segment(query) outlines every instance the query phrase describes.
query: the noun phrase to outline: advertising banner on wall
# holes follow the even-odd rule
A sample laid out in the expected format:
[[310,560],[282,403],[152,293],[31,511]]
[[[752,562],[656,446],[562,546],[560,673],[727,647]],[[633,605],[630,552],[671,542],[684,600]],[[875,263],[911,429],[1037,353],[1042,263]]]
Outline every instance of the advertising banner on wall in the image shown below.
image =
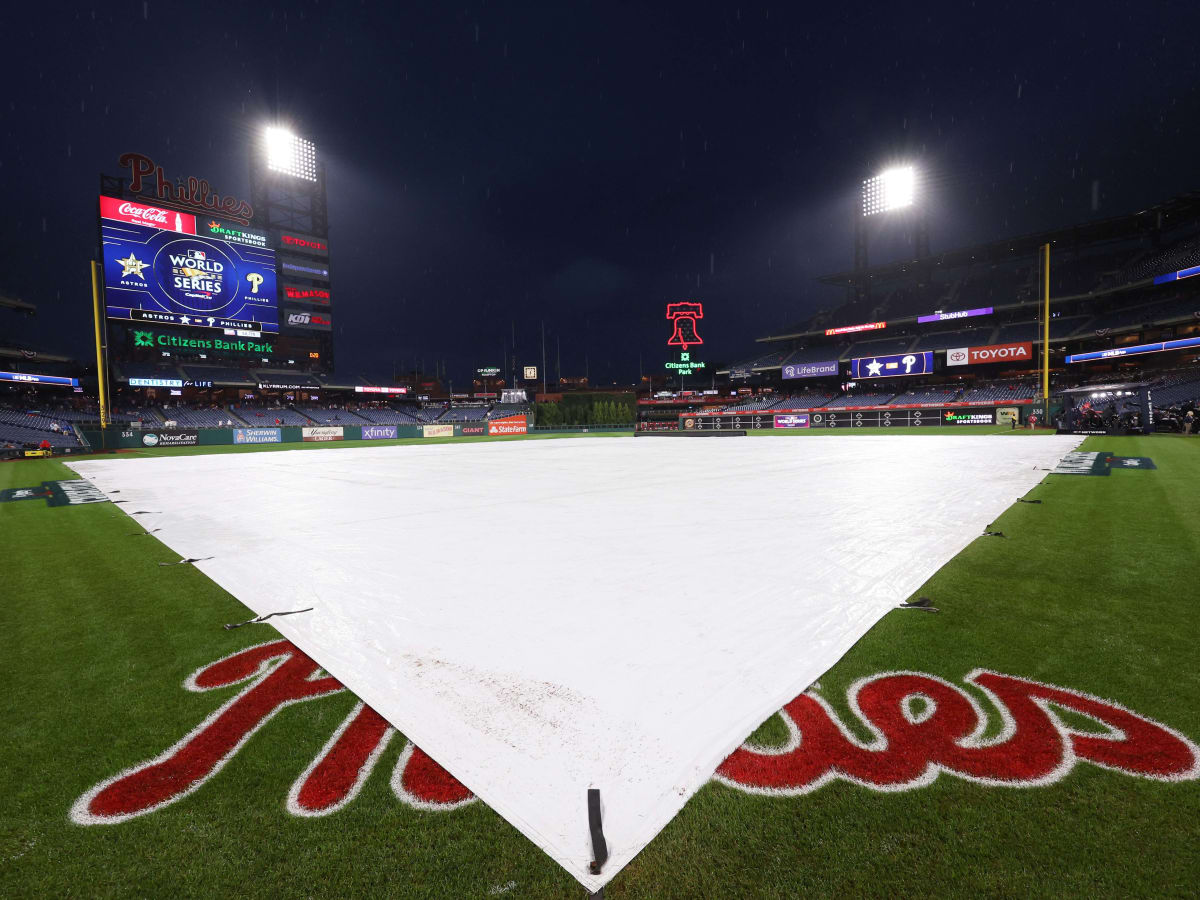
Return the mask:
[[454,437],[454,428],[453,424],[428,424],[423,426],[423,438]]
[[867,331],[886,329],[887,325],[885,321],[875,322],[846,326],[831,328],[825,330],[825,335],[829,336]]
[[222,355],[269,357],[274,355],[274,341],[254,340],[242,338],[232,339],[216,336],[198,336],[196,332],[178,331],[163,331],[155,329],[131,331],[134,348],[152,348],[171,352],[192,351]]
[[311,279],[328,283],[330,277],[328,267],[320,263],[280,256],[278,260],[278,270],[287,276]]
[[486,427],[482,424],[465,424],[461,426],[461,434],[465,436],[478,436],[487,434]]
[[331,292],[329,288],[303,285],[287,282],[283,282],[280,288],[279,296],[281,301],[309,304],[317,306],[329,306],[331,302]]
[[128,224],[193,235],[197,234],[196,219],[192,214],[153,206],[140,202],[135,202],[101,195],[99,201],[101,218]]
[[396,439],[398,436],[398,427],[395,425],[369,425],[361,427],[361,438],[364,440],[373,440]]
[[918,317],[918,323],[923,323],[938,322],[983,315],[988,315],[993,313],[993,307],[987,307],[967,310],[948,312],[940,312],[924,315]]
[[257,230],[238,224],[210,218],[201,217],[197,221],[197,233],[203,236],[213,237],[224,241],[262,249],[268,249],[268,237],[265,232]]
[[810,418],[808,414],[788,414],[774,416],[774,428],[808,428],[810,424]]
[[943,417],[945,425],[990,425],[996,423],[995,415],[992,411],[984,412],[975,412],[963,410],[947,410]]
[[1033,359],[1033,342],[1015,343],[974,347],[954,348],[946,350],[946,363],[950,366],[982,364],[997,362],[1027,362]]
[[326,312],[298,308],[284,307],[282,319],[282,324],[289,330],[303,330],[332,331],[332,321],[330,315]]
[[302,441],[306,442],[315,441],[340,441],[344,439],[343,430],[343,426],[316,426],[314,427],[304,427],[301,429],[302,437]]
[[233,428],[234,444],[247,444],[280,443],[282,439],[282,429],[277,428]]
[[198,444],[199,438],[198,432],[194,429],[189,430],[183,429],[164,429],[142,433],[142,442],[145,447],[194,446]]
[[787,379],[793,379],[837,375],[839,371],[839,364],[837,360],[830,360],[821,362],[789,364],[782,366],[782,378]]
[[488,435],[518,435],[527,433],[527,420],[525,415],[516,415],[488,420]]
[[851,378],[862,379],[931,374],[933,370],[933,351],[918,351],[913,353],[886,355],[851,359]]
[[329,253],[329,248],[326,240],[315,236],[292,231],[283,230],[277,233],[277,245],[280,249],[316,257],[327,260]]

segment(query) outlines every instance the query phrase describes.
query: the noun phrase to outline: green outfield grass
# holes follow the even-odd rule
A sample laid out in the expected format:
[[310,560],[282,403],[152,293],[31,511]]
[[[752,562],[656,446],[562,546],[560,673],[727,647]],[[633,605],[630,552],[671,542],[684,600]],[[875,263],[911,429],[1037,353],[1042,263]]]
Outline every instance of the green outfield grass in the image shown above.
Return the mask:
[[[236,650],[277,637],[268,625],[225,631],[221,624],[248,619],[248,609],[193,568],[157,566],[179,558],[111,503],[49,508],[41,499],[0,503],[0,607],[5,692],[0,700],[0,896],[584,897],[578,883],[481,802],[449,812],[423,812],[399,803],[386,784],[404,743],[393,739],[358,798],[328,818],[295,818],[284,809],[287,790],[355,704],[345,692],[284,708],[209,783],[174,805],[119,825],[80,827],[67,819],[71,804],[92,785],[167,749],[241,688],[192,693],[181,687],[187,674]],[[987,787],[944,776],[928,787],[886,794],[838,781],[798,797],[757,797],[713,782],[606,889],[609,898],[860,896],[1187,896],[1200,884],[1200,782],[1158,783],[1081,764],[1056,785],[1024,788]],[[864,675],[910,668],[960,685],[969,670],[984,667],[1105,697],[1200,741],[1200,590],[1200,439],[1090,437],[1083,448],[1154,459],[1156,471],[1116,471],[1104,478],[1052,476],[1029,494],[1043,503],[1013,505],[993,526],[1006,536],[977,540],[920,588],[942,611],[890,613],[820,680],[820,694],[847,719],[846,686]],[[57,459],[0,463],[0,490],[75,476]],[[118,457],[345,447],[349,443],[124,451]],[[924,436],[998,430],[986,428],[855,430]],[[777,716],[755,732],[760,743],[778,742],[785,732]]]

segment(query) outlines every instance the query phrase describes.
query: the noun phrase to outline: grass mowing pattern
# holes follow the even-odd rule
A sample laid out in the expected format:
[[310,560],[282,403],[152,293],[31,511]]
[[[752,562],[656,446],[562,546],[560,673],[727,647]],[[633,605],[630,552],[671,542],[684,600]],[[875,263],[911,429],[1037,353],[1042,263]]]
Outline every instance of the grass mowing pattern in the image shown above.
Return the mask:
[[[177,557],[111,504],[50,508],[35,500],[0,504],[0,563],[6,683],[0,756],[0,893],[9,897],[50,895],[325,896],[479,897],[514,881],[506,896],[578,898],[583,889],[517,832],[479,802],[451,813],[421,813],[396,801],[386,783],[404,742],[394,738],[357,800],[325,819],[294,819],[283,808],[288,789],[355,702],[344,693],[281,710],[210,783],[170,807],[120,825],[80,828],[67,821],[69,805],[93,784],[166,749],[240,688],[189,694],[180,682],[197,667],[278,634],[266,625],[225,632],[220,624],[247,618],[247,609],[191,567],[157,567]],[[1163,436],[1148,438],[1090,438],[1084,448],[1155,459],[1158,471],[1117,471],[1107,478],[1053,476],[1031,493],[1042,505],[1015,504],[995,524],[1008,537],[977,540],[921,588],[943,612],[890,614],[820,681],[821,693],[846,718],[845,688],[856,678],[881,671],[914,668],[958,683],[980,665],[1111,698],[1194,738],[1200,738],[1200,683],[1195,566],[1200,557],[1200,441]],[[796,799],[751,796],[718,784],[707,786],[608,888],[608,897],[950,894],[1183,895],[1196,889],[1200,783],[1156,784],[1082,764],[1056,786],[1025,789],[989,789],[944,776],[927,788],[889,795],[838,782]],[[57,461],[32,460],[0,465],[0,489],[74,476]],[[755,733],[766,744],[783,736],[776,718]],[[215,448],[171,448],[136,455],[173,455]],[[237,453],[297,448],[293,446],[223,448]]]

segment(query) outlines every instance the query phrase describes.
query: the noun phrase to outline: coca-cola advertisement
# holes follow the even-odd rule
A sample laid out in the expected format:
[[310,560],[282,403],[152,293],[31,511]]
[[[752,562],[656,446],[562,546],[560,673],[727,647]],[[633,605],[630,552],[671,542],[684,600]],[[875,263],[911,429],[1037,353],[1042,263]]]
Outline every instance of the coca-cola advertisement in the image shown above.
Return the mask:
[[130,224],[193,235],[197,234],[196,219],[192,214],[149,205],[145,203],[104,196],[99,196],[101,218],[114,220]]

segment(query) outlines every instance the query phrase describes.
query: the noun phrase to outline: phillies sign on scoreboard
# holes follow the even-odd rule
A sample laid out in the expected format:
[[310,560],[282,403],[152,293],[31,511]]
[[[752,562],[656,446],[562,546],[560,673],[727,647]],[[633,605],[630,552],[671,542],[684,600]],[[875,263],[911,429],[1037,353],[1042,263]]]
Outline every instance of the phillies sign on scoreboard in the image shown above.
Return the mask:
[[855,379],[865,379],[914,375],[924,375],[931,374],[933,370],[933,351],[918,351],[914,353],[887,355],[852,359],[850,376]]
[[1016,343],[975,347],[954,348],[946,351],[946,361],[948,366],[970,365],[1000,362],[1022,362],[1031,361],[1033,357],[1033,342]]

